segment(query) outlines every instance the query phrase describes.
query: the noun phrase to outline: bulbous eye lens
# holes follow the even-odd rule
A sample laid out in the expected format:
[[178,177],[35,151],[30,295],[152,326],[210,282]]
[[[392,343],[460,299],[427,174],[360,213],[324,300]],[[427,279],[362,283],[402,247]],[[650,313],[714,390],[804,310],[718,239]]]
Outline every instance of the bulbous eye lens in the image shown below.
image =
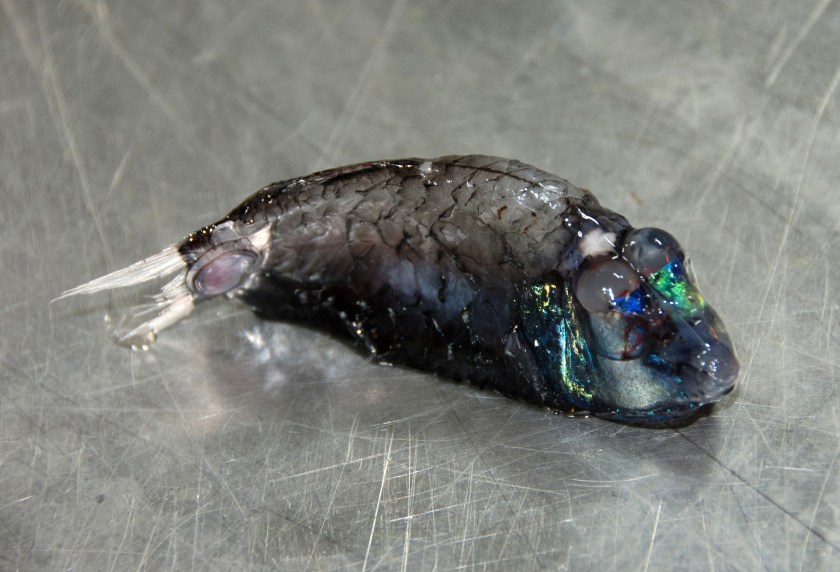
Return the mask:
[[575,290],[576,297],[581,305],[589,312],[601,313],[609,311],[612,306],[613,301],[623,297],[637,289],[640,283],[640,278],[637,272],[621,259],[607,259],[590,263],[583,268],[578,278]]
[[663,268],[676,259],[680,251],[680,246],[676,239],[664,230],[653,228],[643,228],[632,231],[625,239],[622,253],[625,259],[643,276],[648,277]]
[[195,290],[208,296],[214,296],[228,292],[238,286],[255,262],[257,257],[255,253],[248,251],[230,251],[222,254],[203,266],[193,278],[193,285]]

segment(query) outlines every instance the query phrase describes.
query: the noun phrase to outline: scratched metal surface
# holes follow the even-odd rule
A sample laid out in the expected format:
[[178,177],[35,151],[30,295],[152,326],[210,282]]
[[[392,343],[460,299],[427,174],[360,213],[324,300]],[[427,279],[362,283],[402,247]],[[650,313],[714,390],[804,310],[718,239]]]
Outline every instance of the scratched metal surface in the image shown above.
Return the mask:
[[[840,258],[840,3],[829,0],[709,2],[503,2],[176,2],[0,0],[0,285],[0,569],[611,569],[837,570],[840,562],[840,417],[838,391]],[[372,365],[326,337],[282,325],[261,324],[244,311],[213,304],[166,333],[150,353],[132,353],[109,343],[103,318],[113,303],[108,296],[47,305],[60,291],[146,256],[220,215],[266,182],[365,159],[467,152],[517,157],[591,188],[605,203],[638,224],[670,228],[691,252],[706,295],[725,318],[744,362],[741,385],[710,416],[679,430],[645,430],[592,419],[571,419],[420,373]]]

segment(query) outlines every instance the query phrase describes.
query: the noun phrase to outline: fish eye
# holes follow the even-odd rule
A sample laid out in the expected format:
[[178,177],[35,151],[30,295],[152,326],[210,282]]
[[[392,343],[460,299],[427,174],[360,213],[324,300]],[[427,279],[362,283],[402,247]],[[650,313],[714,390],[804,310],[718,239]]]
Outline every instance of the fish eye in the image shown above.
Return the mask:
[[207,296],[214,296],[225,293],[237,287],[253,265],[257,257],[254,252],[242,250],[235,250],[222,253],[206,263],[199,262],[200,266],[192,279],[193,289]]
[[575,294],[580,304],[588,311],[594,313],[605,313],[612,308],[614,301],[624,297],[638,288],[640,283],[640,276],[629,264],[618,258],[600,259],[586,264],[579,274],[575,288]]
[[645,277],[649,277],[669,264],[678,257],[681,249],[676,239],[670,234],[663,230],[656,228],[643,228],[634,230],[625,237],[622,254],[629,264]]

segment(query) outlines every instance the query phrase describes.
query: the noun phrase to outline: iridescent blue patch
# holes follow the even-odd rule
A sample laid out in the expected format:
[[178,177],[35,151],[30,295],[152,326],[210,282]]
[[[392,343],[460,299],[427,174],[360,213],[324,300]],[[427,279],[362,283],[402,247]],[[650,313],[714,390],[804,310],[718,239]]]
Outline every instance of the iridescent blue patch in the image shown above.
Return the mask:
[[623,297],[613,300],[613,307],[627,314],[643,314],[647,303],[647,297],[642,287],[640,287]]

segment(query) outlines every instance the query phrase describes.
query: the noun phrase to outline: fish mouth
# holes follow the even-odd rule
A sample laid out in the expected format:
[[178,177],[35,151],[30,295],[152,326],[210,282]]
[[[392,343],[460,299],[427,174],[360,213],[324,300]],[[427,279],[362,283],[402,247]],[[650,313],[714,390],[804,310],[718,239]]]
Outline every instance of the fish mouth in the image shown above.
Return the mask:
[[730,367],[725,374],[712,374],[691,368],[684,368],[677,379],[672,382],[680,389],[673,393],[659,405],[646,410],[639,410],[630,415],[636,423],[671,423],[683,421],[700,415],[700,411],[710,411],[713,405],[734,390],[738,374],[738,363],[734,360],[734,367]]
[[[660,424],[679,421],[697,415],[700,410],[709,410],[710,406],[734,390],[738,374],[738,366],[734,356],[727,370],[712,374],[689,366],[674,366],[670,364],[651,364],[651,356],[643,360],[625,360],[601,359],[599,363],[604,373],[604,379],[613,381],[604,385],[593,411],[598,417],[637,424]],[[616,380],[621,380],[620,385],[614,385]]]
[[707,307],[702,317],[680,322],[674,335],[668,342],[639,358],[630,360],[618,360],[599,356],[599,365],[603,373],[598,392],[600,411],[592,411],[600,417],[638,424],[663,424],[693,418],[698,411],[714,403],[733,391],[739,374],[740,366],[732,344],[719,319],[712,309]]
[[684,395],[686,401],[697,403],[711,403],[730,393],[734,388],[739,373],[740,367],[733,345],[719,317],[712,308],[706,307],[701,317],[679,321],[674,341],[663,349],[662,356],[670,365],[676,383],[683,386],[680,395]]

